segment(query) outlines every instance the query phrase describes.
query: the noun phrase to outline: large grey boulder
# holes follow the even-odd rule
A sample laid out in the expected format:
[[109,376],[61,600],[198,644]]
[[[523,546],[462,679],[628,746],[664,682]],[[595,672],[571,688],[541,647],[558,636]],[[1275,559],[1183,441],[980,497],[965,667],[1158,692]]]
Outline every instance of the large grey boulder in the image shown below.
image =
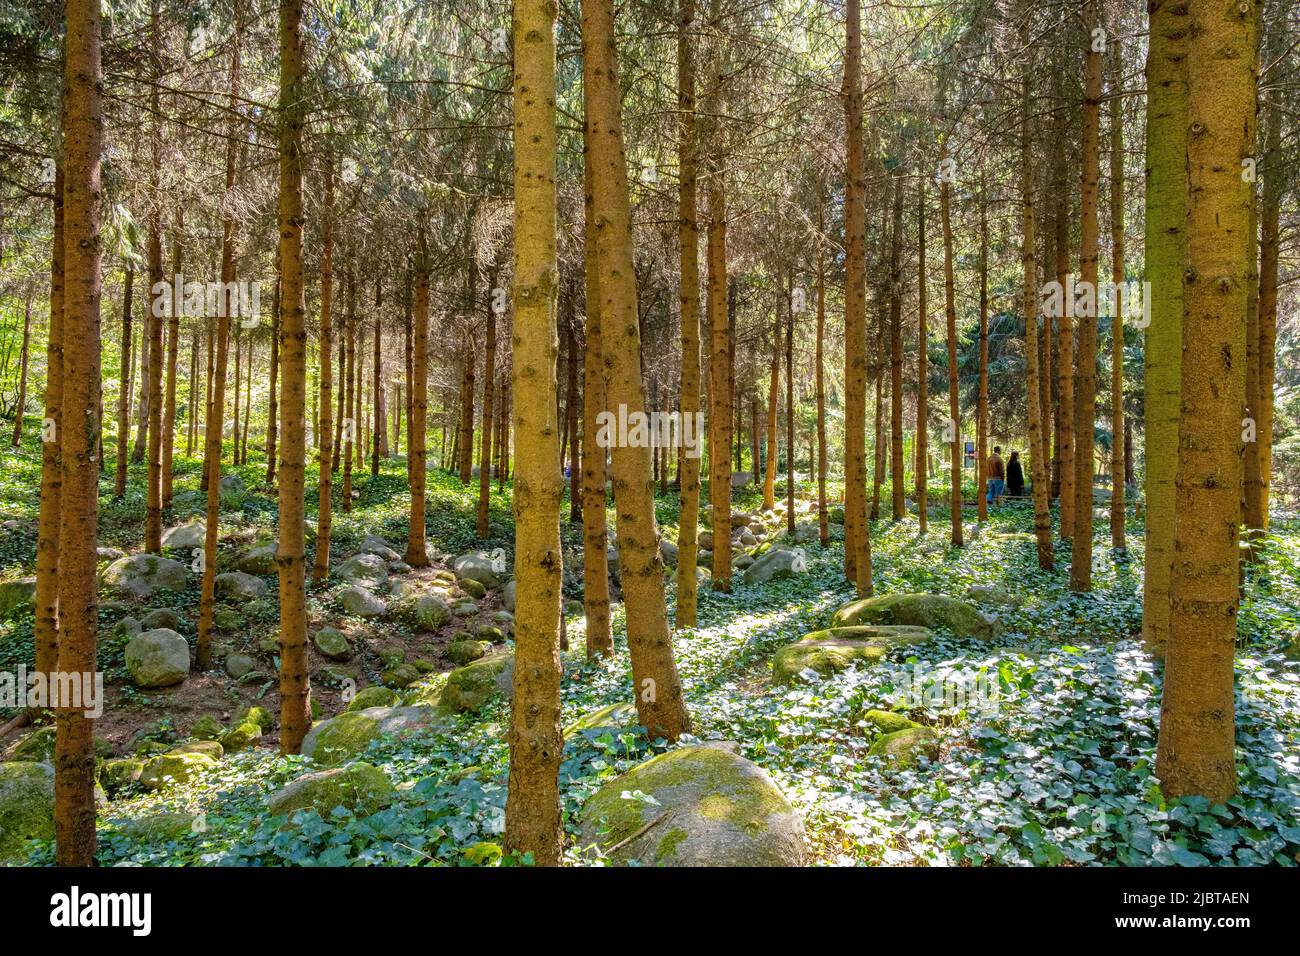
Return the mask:
[[219,599],[228,600],[252,600],[260,598],[266,595],[268,591],[268,586],[265,581],[258,577],[239,571],[217,574],[215,580],[216,595]]
[[501,597],[504,608],[508,611],[513,614],[515,610],[516,602],[516,581],[512,579],[503,588]]
[[388,581],[387,565],[385,559],[372,553],[360,553],[346,560],[338,567],[336,572],[341,579],[349,583],[362,586],[373,591],[384,587]]
[[0,863],[15,862],[22,856],[21,851],[26,839],[52,839],[54,835],[54,769],[49,763],[25,762],[0,763]]
[[246,549],[240,553],[236,560],[235,566],[238,571],[254,575],[269,575],[277,572],[276,558],[278,547],[275,541],[256,544]]
[[801,866],[807,860],[803,821],[766,773],[753,762],[718,746],[695,746],[672,750],[644,762],[608,783],[588,800],[582,811],[578,847],[596,846],[614,862],[669,866]]
[[103,573],[102,580],[105,585],[120,596],[144,600],[163,590],[181,591],[186,587],[188,573],[185,566],[179,562],[152,554],[138,554],[121,558],[109,565]]
[[171,528],[164,532],[161,543],[164,548],[185,551],[189,551],[203,547],[205,543],[205,523],[201,521],[191,521]]
[[755,560],[754,564],[745,569],[744,580],[746,584],[762,583],[776,579],[789,578],[807,571],[806,560],[801,553],[783,549],[767,551]]
[[340,606],[350,615],[366,618],[381,616],[387,612],[387,607],[385,601],[364,587],[354,585],[341,588],[335,596]]
[[393,786],[384,772],[371,764],[359,761],[344,766],[309,773],[297,778],[267,797],[268,810],[275,816],[288,816],[299,810],[314,809],[322,818],[328,818],[336,807],[342,807],[363,816],[377,811],[390,803],[394,794]]
[[358,553],[373,554],[388,562],[401,560],[402,556],[383,538],[373,534],[368,534],[363,540]]
[[302,754],[313,759],[322,766],[336,766],[364,752],[372,742],[387,734],[399,736],[427,728],[446,728],[449,724],[429,705],[402,707],[375,707],[354,711],[347,711],[336,717],[316,723],[303,739]]
[[190,656],[188,642],[173,629],[159,628],[136,635],[126,646],[124,652],[126,669],[133,682],[142,688],[155,688],[176,685],[187,678],[190,668]]
[[834,613],[831,627],[873,624],[896,624],[948,629],[955,636],[988,640],[997,636],[999,629],[997,617],[983,613],[971,604],[946,595],[921,593],[903,593],[873,596],[856,600],[842,606]]
[[480,551],[463,553],[453,560],[452,566],[457,578],[466,578],[477,581],[489,589],[494,589],[500,586],[501,580],[498,572],[494,567],[492,558],[484,552]]
[[0,619],[8,618],[22,609],[30,609],[34,607],[36,586],[36,577],[26,577],[0,583]]

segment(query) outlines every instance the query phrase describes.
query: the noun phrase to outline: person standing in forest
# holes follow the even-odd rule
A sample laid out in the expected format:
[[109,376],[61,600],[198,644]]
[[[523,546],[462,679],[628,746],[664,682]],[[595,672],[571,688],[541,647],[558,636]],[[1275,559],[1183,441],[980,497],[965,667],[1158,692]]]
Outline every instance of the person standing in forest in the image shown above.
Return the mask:
[[1006,486],[1006,468],[1000,454],[1001,450],[1000,446],[995,446],[988,460],[986,469],[988,476],[986,498],[988,503],[995,506],[1000,505]]
[[1007,492],[1011,498],[1019,498],[1023,496],[1025,488],[1024,473],[1018,450],[1012,452],[1006,466],[1006,474]]

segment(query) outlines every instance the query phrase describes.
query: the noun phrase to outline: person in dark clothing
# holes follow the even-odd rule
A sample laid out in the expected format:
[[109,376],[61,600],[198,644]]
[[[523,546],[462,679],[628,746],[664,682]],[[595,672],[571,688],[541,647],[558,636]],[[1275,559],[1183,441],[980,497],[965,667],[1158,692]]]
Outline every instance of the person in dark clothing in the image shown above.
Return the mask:
[[1019,451],[1013,451],[1007,464],[1007,478],[1008,494],[1012,497],[1021,497],[1024,493],[1025,484],[1023,468],[1019,458]]

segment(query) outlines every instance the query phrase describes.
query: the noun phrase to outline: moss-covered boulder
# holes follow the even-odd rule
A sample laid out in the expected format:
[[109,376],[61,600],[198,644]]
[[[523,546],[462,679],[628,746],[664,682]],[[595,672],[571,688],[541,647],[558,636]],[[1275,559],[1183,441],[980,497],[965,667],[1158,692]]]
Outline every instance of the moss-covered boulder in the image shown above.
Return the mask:
[[172,608],[158,608],[147,614],[141,621],[141,630],[145,631],[163,628],[178,631],[182,628],[183,619],[179,611]]
[[420,671],[413,664],[401,663],[385,670],[381,676],[383,683],[390,688],[399,689],[406,687],[418,680],[420,676]]
[[1005,589],[987,585],[974,585],[967,589],[965,597],[968,601],[979,604],[1011,608],[1016,608],[1022,606],[1024,600],[1021,596]]
[[741,757],[715,746],[694,746],[662,753],[608,783],[589,799],[582,812],[578,846],[597,846],[615,861],[668,866],[800,866],[805,862],[806,850],[802,820],[762,768]]
[[351,657],[352,652],[345,634],[336,628],[327,626],[318,630],[313,636],[313,643],[317,651],[329,659],[339,661],[346,661]]
[[263,576],[277,573],[276,555],[278,545],[274,542],[266,542],[251,546],[240,553],[237,558],[235,564],[236,570],[253,575]]
[[200,741],[196,740],[183,743],[173,748],[168,752],[172,754],[193,753],[202,754],[210,757],[215,760],[220,760],[224,755],[224,747],[218,740],[208,740]]
[[139,780],[145,765],[145,761],[138,758],[119,758],[105,761],[100,770],[99,777],[99,782],[110,797],[115,796]]
[[395,604],[394,609],[399,619],[421,632],[427,633],[434,632],[450,619],[451,613],[442,591],[430,588],[406,591]]
[[345,766],[308,773],[292,781],[266,798],[269,811],[275,816],[288,816],[299,810],[313,809],[322,817],[328,817],[336,807],[343,807],[360,815],[368,815],[391,803],[395,789],[383,770],[364,762],[353,762]]
[[402,735],[426,729],[446,726],[433,707],[425,706],[406,707],[377,707],[354,711],[347,711],[335,717],[315,724],[303,740],[302,753],[324,766],[337,766],[361,754],[376,740],[385,735]]
[[163,590],[182,591],[188,582],[186,566],[177,561],[151,554],[139,554],[120,558],[108,566],[102,574],[102,583],[119,596],[132,599],[145,600]]
[[235,724],[250,722],[257,725],[265,732],[269,732],[275,727],[275,716],[266,708],[256,704],[252,704],[238,712]]
[[217,761],[210,756],[200,753],[182,753],[171,752],[151,758],[146,762],[139,779],[140,785],[148,790],[160,790],[171,785],[189,782],[205,772],[218,766]]
[[595,731],[600,732],[610,731],[616,734],[629,732],[639,726],[640,718],[634,705],[627,702],[618,702],[586,714],[565,728],[563,733],[566,738],[582,733]]
[[885,624],[913,625],[931,628],[943,628],[960,637],[973,637],[986,640],[996,637],[998,632],[997,618],[982,613],[970,603],[945,595],[918,593],[899,593],[863,598],[848,603],[837,610],[832,618],[832,626],[840,627],[852,625]]
[[909,768],[915,765],[919,757],[924,756],[932,761],[937,760],[939,755],[939,738],[936,732],[927,727],[915,725],[902,729],[885,733],[872,744],[868,751],[869,755],[889,758],[891,763],[897,768]]
[[867,666],[877,663],[893,647],[927,642],[933,635],[927,628],[897,625],[873,625],[833,628],[811,632],[796,642],[779,649],[773,657],[773,681],[779,684],[794,684],[799,682],[804,671],[810,670],[824,678],[856,664]]
[[482,583],[472,578],[463,578],[458,581],[459,587],[467,594],[476,599],[482,599],[486,597],[487,589]]
[[17,616],[19,612],[30,611],[34,608],[36,585],[36,578],[31,576],[18,579],[0,582],[0,619],[6,619],[13,616]]
[[500,653],[487,656],[468,665],[452,671],[449,675],[440,697],[439,708],[445,712],[458,712],[477,713],[499,696],[510,694],[513,686],[514,658],[513,653]]
[[470,639],[454,641],[446,646],[444,653],[447,659],[458,665],[463,666],[483,657],[491,647],[491,643],[487,641]]
[[142,688],[157,688],[175,685],[185,680],[190,671],[190,652],[186,639],[172,629],[159,628],[136,635],[126,646],[124,652],[126,669],[133,683]]
[[236,752],[248,749],[256,744],[263,734],[263,730],[257,723],[250,721],[239,722],[218,739],[224,750],[228,752]]
[[0,862],[11,862],[19,858],[25,841],[29,839],[51,839],[54,835],[54,770],[48,763],[23,761],[0,763]]
[[887,734],[922,726],[904,715],[896,712],[873,709],[863,713],[862,721],[877,732]]
[[163,812],[142,816],[109,821],[117,833],[139,842],[151,844],[172,842],[183,839],[194,833],[202,832],[205,827],[202,816],[183,812]]
[[471,579],[478,581],[487,588],[496,588],[500,586],[500,577],[493,560],[488,554],[481,551],[463,553],[452,561],[452,568],[458,580]]
[[346,707],[346,711],[358,711],[376,707],[388,707],[393,705],[399,700],[399,696],[395,690],[379,685],[371,685],[359,691]]

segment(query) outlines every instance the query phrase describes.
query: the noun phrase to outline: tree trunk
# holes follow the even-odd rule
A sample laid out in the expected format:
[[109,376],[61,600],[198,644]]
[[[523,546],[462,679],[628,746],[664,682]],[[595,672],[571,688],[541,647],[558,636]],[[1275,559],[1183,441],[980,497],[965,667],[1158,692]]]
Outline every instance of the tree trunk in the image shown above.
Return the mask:
[[[1118,290],[1113,300],[1111,323],[1112,359],[1111,366],[1111,401],[1112,467],[1110,523],[1112,549],[1125,550],[1125,466],[1123,388],[1124,348],[1123,311]],[[1116,290],[1122,288],[1125,278],[1124,202],[1125,198],[1124,175],[1122,73],[1121,43],[1115,38],[1109,51],[1112,58],[1112,91],[1110,125],[1110,212],[1112,267],[1112,282]]]
[[[578,413],[578,375],[579,365],[573,301],[570,294],[567,308],[563,310],[565,314],[565,332],[568,360],[564,431],[568,438],[570,505],[570,523],[581,523],[580,470],[580,455]],[[482,440],[485,450],[490,444],[490,427],[491,407],[487,402],[486,393],[490,389],[491,375],[489,370],[485,370],[484,385],[483,436]],[[483,468],[487,467],[487,452],[483,451]]]
[[819,540],[824,548],[830,543],[829,517],[826,488],[827,480],[827,457],[826,404],[824,372],[825,314],[825,257],[824,252],[825,234],[825,197],[823,185],[819,180],[817,186],[817,323],[815,369],[815,380],[817,411],[816,434]]
[[311,722],[309,702],[310,690],[306,645],[307,631],[305,580],[304,515],[306,348],[303,252],[302,136],[306,113],[303,92],[303,52],[301,34],[302,0],[280,0],[279,199],[279,261],[281,272],[281,307],[280,348],[283,365],[282,439],[279,498],[279,541],[276,558],[279,571],[280,629],[280,753],[297,754]]
[[[476,519],[476,533],[479,538],[486,538],[489,533],[489,502],[491,482],[491,461],[494,415],[494,395],[496,352],[496,318],[490,302],[485,316],[486,328],[486,337],[483,403],[483,430],[480,463],[479,490]],[[494,274],[492,283],[494,287],[496,279]]]
[[1092,308],[1084,308],[1078,318],[1077,390],[1074,403],[1074,524],[1070,582],[1071,591],[1091,591],[1094,448],[1098,309],[1097,294],[1099,235],[1098,217],[1101,60],[1091,35],[1097,20],[1097,0],[1083,0],[1084,32],[1086,37],[1082,145],[1080,280],[1085,289],[1092,289]]
[[[12,441],[12,445],[16,448],[20,446],[25,414],[27,390],[27,376],[30,338],[31,312],[31,293],[29,288],[25,300],[23,333],[20,362],[19,387],[15,415],[15,423]],[[126,357],[129,353],[129,335],[123,350],[122,366],[126,367]]]
[[[779,304],[774,309],[775,316],[774,321],[767,408],[767,437],[768,455],[766,463],[762,506],[764,511],[772,511],[775,503],[775,479],[778,460],[777,427],[781,347],[781,310]],[[779,274],[777,280],[777,288],[781,286]]]
[[[195,663],[196,670],[204,670],[211,666],[211,643],[214,620],[220,504],[220,468],[225,407],[225,388],[229,358],[230,292],[222,291],[224,308],[218,311],[214,348],[209,349],[210,357],[215,354],[211,393],[205,425],[204,471],[207,476],[207,497],[205,519],[205,543],[199,566],[202,576],[199,621]],[[241,4],[236,3],[228,82],[230,91],[225,177],[226,192],[230,193],[236,185],[236,162],[238,142],[238,107],[240,100],[242,20]],[[233,289],[236,278],[235,247],[236,219],[228,208],[222,218],[221,280],[224,290]]]
[[925,220],[926,216],[925,182],[923,178],[918,185],[918,301],[917,398],[917,430],[915,450],[916,500],[920,535],[928,533],[928,482],[929,460],[928,437],[929,408],[928,403],[928,312]]
[[[163,405],[163,336],[164,320],[171,296],[164,298],[168,290],[164,283],[161,242],[161,211],[157,207],[164,201],[161,190],[162,136],[158,87],[154,85],[151,94],[151,110],[154,116],[151,133],[151,173],[150,190],[155,206],[148,216],[147,256],[153,320],[149,323],[150,342],[147,372],[149,396],[147,450],[146,510],[143,549],[147,552],[156,554],[161,552],[162,518],[162,501],[161,492]],[[161,71],[161,30],[158,20],[158,0],[154,0],[151,18],[151,55],[155,71]]]
[[266,484],[270,487],[275,487],[277,475],[278,409],[277,389],[280,360],[279,349],[279,338],[281,323],[281,279],[277,277],[273,295],[270,366],[266,442],[267,465]]
[[845,576],[856,585],[858,596],[872,595],[871,549],[865,499],[866,343],[865,246],[866,242],[865,175],[861,65],[861,0],[846,0],[846,49],[843,86],[843,95],[846,123],[847,155],[845,202],[845,466]]
[[122,346],[121,373],[117,415],[118,430],[115,469],[114,496],[120,498],[125,495],[127,480],[130,404],[130,385],[133,375],[132,309],[133,305],[134,267],[128,266],[125,275],[121,332]]
[[[706,240],[707,271],[706,308],[709,325],[709,461],[711,524],[714,531],[711,589],[717,592],[729,593],[731,589],[732,560],[729,534],[716,535],[717,528],[730,528],[731,508],[731,474],[730,451],[732,442],[731,383],[733,368],[730,356],[731,329],[730,324],[727,237],[727,187],[722,134],[716,118],[721,102],[724,63],[718,61],[704,112],[712,117],[709,136],[710,150],[707,167],[708,222]],[[755,481],[758,474],[759,460],[756,456],[754,463]],[[684,558],[679,547],[679,562]]]
[[428,399],[428,350],[430,263],[425,229],[422,222],[418,231],[413,308],[411,403],[409,419],[408,454],[410,501],[407,549],[404,560],[414,567],[427,567],[429,563],[426,546],[425,498],[427,459],[426,439]]
[[[612,407],[626,406],[629,415],[645,413],[628,185],[621,122],[612,0],[585,0],[582,7],[584,82],[589,103],[587,128],[592,166],[593,212],[596,224],[603,342],[608,378],[608,398]],[[672,651],[666,608],[650,477],[650,448],[619,446],[612,451],[619,552],[634,689],[640,721],[650,735],[673,741],[691,728]],[[715,513],[715,528],[728,528]],[[730,409],[722,418],[730,425]]]
[[515,673],[509,737],[509,774],[504,845],[508,852],[530,854],[534,863],[545,866],[559,865],[562,837],[561,808],[558,778],[563,749],[560,721],[561,666],[559,649],[562,573],[559,508],[562,493],[556,437],[559,425],[554,409],[556,322],[555,166],[556,162],[554,4],[522,0],[514,5],[515,226],[514,350],[515,390],[522,400],[516,404],[515,429],[523,451],[518,465],[522,472],[514,490],[517,589]]
[[1235,793],[1234,661],[1238,605],[1238,529],[1241,519],[1242,420],[1245,412],[1245,314],[1250,265],[1248,231],[1254,185],[1243,181],[1241,161],[1255,150],[1257,4],[1228,8],[1193,3],[1187,51],[1188,92],[1186,162],[1188,194],[1182,334],[1181,401],[1175,507],[1174,552],[1170,580],[1170,615],[1156,769],[1165,797],[1202,796],[1212,803],[1222,803]]
[[333,392],[333,267],[334,163],[327,143],[324,158],[324,197],[322,215],[322,241],[320,267],[319,420],[317,435],[319,446],[318,508],[317,531],[312,576],[314,582],[325,583],[329,573],[332,520],[332,463],[334,451]]
[[[978,365],[977,427],[975,459],[976,463],[976,496],[978,521],[987,521],[988,448],[989,444],[988,370],[989,358],[988,296],[988,244],[987,211],[988,199],[983,168],[981,168],[979,248]],[[1035,368],[1035,377],[1040,372],[1037,368],[1038,350],[1035,345],[1033,357],[1029,356],[1029,343],[1037,340],[1036,329],[1029,331],[1028,326],[1035,325],[1038,311],[1036,307],[1026,313],[1027,333],[1027,365]],[[1034,230],[1032,196],[1024,201],[1029,204],[1026,224],[1027,239],[1033,240]],[[1038,397],[1036,383],[1029,390],[1029,400],[1037,402]],[[1031,450],[1031,458],[1037,463],[1042,450]],[[1022,136],[1029,136],[1029,130],[1022,124]],[[1021,186],[1027,188],[1033,187],[1031,181]],[[1031,428],[1031,445],[1035,439]]]
[[[696,11],[695,0],[681,0],[678,9],[677,62],[679,124],[677,145],[680,174],[678,191],[680,288],[679,293],[682,355],[680,409],[683,426],[690,422],[692,428],[700,408],[700,348],[698,231],[696,186],[697,158],[694,45],[691,38]],[[697,548],[700,490],[699,434],[693,454],[686,448],[679,466],[680,496],[678,546],[676,628],[695,628],[697,621]]]
[[[1264,157],[1260,165],[1264,176],[1261,194],[1258,317],[1258,355],[1260,390],[1258,408],[1250,410],[1256,421],[1256,443],[1246,451],[1258,457],[1259,484],[1253,489],[1255,501],[1248,497],[1250,526],[1262,533],[1269,527],[1269,501],[1272,466],[1276,340],[1278,309],[1279,233],[1281,202],[1288,172],[1281,150],[1282,90],[1269,91],[1265,107]],[[1282,31],[1273,30],[1268,47],[1271,60],[1282,54],[1281,43],[1285,36]],[[1290,10],[1289,3],[1281,8]]]
[[356,345],[355,278],[353,272],[353,264],[349,261],[345,274],[346,294],[344,323],[345,383],[343,431],[343,447],[339,457],[343,472],[342,491],[342,511],[349,514],[352,509],[352,478],[354,455],[354,445],[358,442],[357,425],[359,417],[357,413]]
[[[948,374],[949,428],[951,432],[951,542],[954,547],[963,546],[962,484],[963,444],[961,434],[959,400],[959,382],[957,362],[956,315],[954,296],[954,278],[953,245],[950,214],[950,183],[946,177],[940,184],[941,217],[944,251],[945,300]],[[945,144],[942,156],[947,156]]]
[[[65,313],[61,329],[64,427],[59,444],[62,490],[59,536],[58,611],[60,622],[57,668],[63,674],[88,674],[96,671],[97,629],[96,547],[100,378],[101,157],[104,129],[101,107],[100,12],[98,0],[68,0],[66,12],[64,163],[64,265],[66,272]],[[57,712],[54,823],[58,866],[93,866],[96,846],[95,758],[91,720],[80,707],[61,707]]]
[[888,188],[893,191],[893,218],[890,251],[889,335],[890,339],[890,459],[891,481],[891,514],[894,521],[900,521],[905,514],[902,381],[903,353],[901,318],[902,304],[902,281],[901,272],[903,188],[891,175]]
[[[161,502],[164,509],[170,508],[173,494],[173,457],[175,437],[177,394],[177,377],[179,353],[179,327],[181,290],[173,289],[173,305],[168,314],[166,354],[166,373],[161,454]],[[183,248],[180,231],[181,217],[178,206],[173,234],[172,277],[181,275],[183,267]]]

